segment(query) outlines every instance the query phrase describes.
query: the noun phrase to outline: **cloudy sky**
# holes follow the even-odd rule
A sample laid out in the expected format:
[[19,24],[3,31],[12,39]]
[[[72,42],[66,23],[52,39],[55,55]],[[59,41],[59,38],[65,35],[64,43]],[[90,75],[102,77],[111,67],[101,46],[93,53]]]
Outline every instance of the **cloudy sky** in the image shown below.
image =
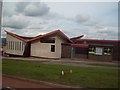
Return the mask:
[[118,39],[118,3],[116,2],[5,2],[3,3],[2,28],[2,37],[6,37],[5,36],[4,30],[10,31],[19,35],[26,36],[35,36],[40,34],[44,34],[51,31],[59,29],[65,33],[68,37],[73,37],[83,35],[85,35],[85,38],[104,39]]

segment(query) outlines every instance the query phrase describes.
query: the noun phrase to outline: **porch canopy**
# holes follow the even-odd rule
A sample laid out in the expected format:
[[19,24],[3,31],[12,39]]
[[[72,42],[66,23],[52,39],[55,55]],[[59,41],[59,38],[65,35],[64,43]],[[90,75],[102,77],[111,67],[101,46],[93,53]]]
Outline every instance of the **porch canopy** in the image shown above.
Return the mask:
[[89,44],[71,44],[71,46],[78,47],[89,47]]

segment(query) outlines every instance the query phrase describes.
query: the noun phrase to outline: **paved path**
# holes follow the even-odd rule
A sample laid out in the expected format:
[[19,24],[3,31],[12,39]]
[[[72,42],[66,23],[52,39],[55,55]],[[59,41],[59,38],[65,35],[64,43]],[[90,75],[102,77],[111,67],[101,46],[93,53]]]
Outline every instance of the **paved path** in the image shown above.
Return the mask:
[[55,60],[56,59],[49,59],[37,58],[31,57],[27,58],[19,57],[3,57],[3,59],[15,60],[19,61],[32,62],[38,62],[46,64],[59,64],[71,66],[87,67],[91,67],[102,68],[117,69],[120,69],[120,67],[105,66],[89,65],[92,64],[117,64],[117,62],[112,62],[98,61],[93,61],[89,60],[88,62],[88,60],[78,59],[67,59],[67,58]]
[[31,57],[24,57],[26,58],[22,57],[3,57],[1,58],[6,59],[19,60],[23,60],[27,61],[25,60],[30,61],[40,61],[47,62],[51,61],[60,62],[75,62],[80,63],[78,62],[83,63],[103,63],[106,64],[104,63],[110,64],[119,63],[116,61],[102,61],[90,60],[82,58],[74,58],[72,59],[68,58],[54,59],[47,59],[43,58]]
[[3,75],[2,78],[2,87],[6,87],[17,88],[70,88],[70,86],[68,86],[56,84],[46,82],[33,80],[23,78],[19,78],[14,76]]
[[29,81],[30,82],[27,81],[15,79],[7,77],[4,77],[3,75],[2,80],[3,78],[3,84],[2,82],[3,87],[7,87],[16,88],[51,88],[51,86],[46,85],[39,83],[41,84],[35,83],[33,83]]

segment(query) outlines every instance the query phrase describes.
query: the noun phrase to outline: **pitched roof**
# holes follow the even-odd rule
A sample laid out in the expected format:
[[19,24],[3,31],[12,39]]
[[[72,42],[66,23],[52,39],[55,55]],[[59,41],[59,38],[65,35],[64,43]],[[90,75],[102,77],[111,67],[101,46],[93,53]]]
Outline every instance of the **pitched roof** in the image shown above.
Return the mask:
[[80,47],[88,47],[90,45],[88,44],[71,44],[71,46]]
[[82,36],[79,36],[71,38],[69,39],[72,40],[73,42],[77,42],[75,41],[80,40],[83,36],[84,38],[84,35],[80,35]]
[[17,35],[7,31],[5,31],[6,33],[16,38],[25,42],[29,42],[42,38],[53,36],[57,34],[58,35],[60,35],[60,37],[64,38],[64,39],[69,41],[71,44],[72,42],[64,33],[59,30],[54,30],[56,31],[53,31],[43,35],[39,35],[35,37],[25,37]]
[[71,40],[74,39],[79,39],[83,37],[85,35],[80,35],[82,36],[78,36],[76,37],[70,38]]
[[6,33],[16,38],[25,42],[27,42],[32,38],[34,37],[25,37],[17,35],[7,31],[5,31]]
[[92,39],[81,39],[76,41],[86,41],[99,42],[120,42],[120,40],[104,40]]
[[28,41],[33,41],[38,39],[48,37],[56,35],[59,35],[63,38],[67,40],[71,43],[73,42],[64,34],[64,33],[59,30],[55,30],[55,31],[50,32],[46,34],[37,36],[37,37],[31,39]]

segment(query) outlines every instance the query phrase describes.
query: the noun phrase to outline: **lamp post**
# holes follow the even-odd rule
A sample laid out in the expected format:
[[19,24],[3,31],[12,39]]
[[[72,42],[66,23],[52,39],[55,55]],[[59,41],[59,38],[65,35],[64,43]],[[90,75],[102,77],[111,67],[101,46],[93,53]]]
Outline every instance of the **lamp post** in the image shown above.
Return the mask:
[[2,27],[2,22],[1,24],[2,20],[2,0],[0,0],[0,31]]
[[[2,0],[0,0],[0,31],[2,26],[2,24],[1,26],[2,14]],[[0,60],[0,73],[2,76],[2,61]],[[2,77],[0,75],[0,90],[2,86]],[[1,57],[0,55],[0,59],[1,59],[3,59]],[[1,49],[1,44],[0,47]],[[2,41],[1,39],[0,41]]]

